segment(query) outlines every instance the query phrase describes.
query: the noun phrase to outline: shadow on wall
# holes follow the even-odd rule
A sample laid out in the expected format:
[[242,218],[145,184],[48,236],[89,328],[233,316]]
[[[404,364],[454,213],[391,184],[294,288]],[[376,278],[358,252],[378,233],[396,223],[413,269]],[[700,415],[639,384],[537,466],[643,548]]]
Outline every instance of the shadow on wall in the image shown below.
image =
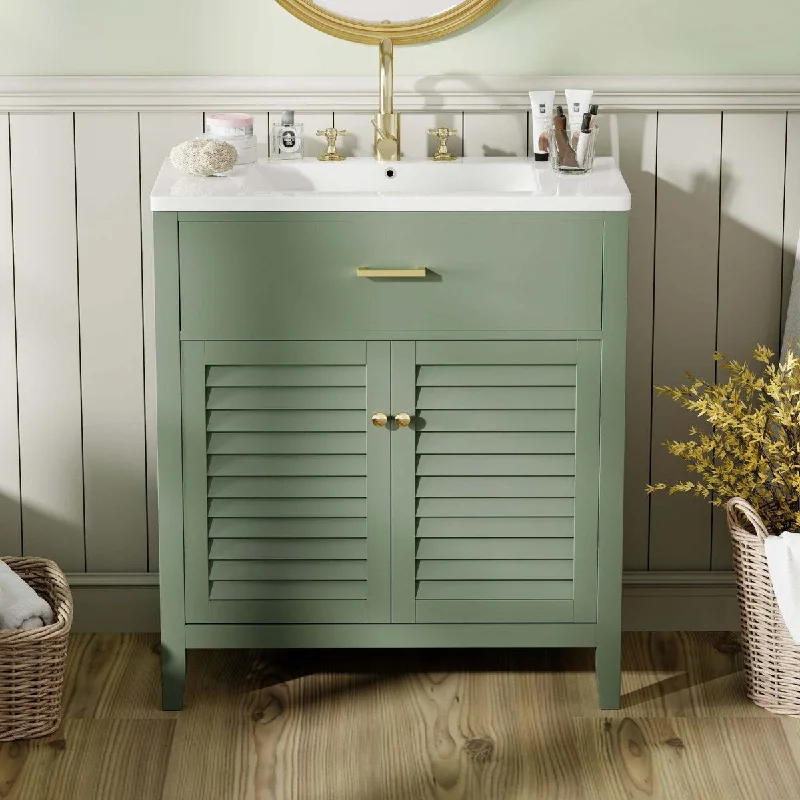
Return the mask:
[[[707,168],[692,168],[691,142],[687,144],[685,168],[681,149],[671,140],[656,148],[655,130],[646,144],[645,114],[610,114],[602,125],[597,155],[614,155],[633,191],[631,218],[627,400],[628,404],[625,521],[627,570],[722,570],[731,568],[730,540],[723,512],[694,497],[658,495],[648,499],[643,490],[646,480],[673,483],[688,477],[681,460],[669,454],[661,443],[667,439],[685,438],[697,418],[667,398],[653,394],[652,384],[683,384],[686,371],[712,383],[717,379],[716,349],[730,358],[748,361],[757,342],[778,350],[794,263],[793,247],[798,231],[784,231],[784,189],[782,153],[762,194],[764,178],[741,168],[741,160],[726,165],[727,147],[710,158]],[[670,136],[672,129],[658,125],[658,136]],[[784,239],[793,249],[784,253]]]
[[[444,75],[426,76],[416,82],[414,91],[425,98],[424,110],[435,115],[435,127],[461,128],[456,122],[459,115],[440,110],[444,104],[444,93],[442,84],[461,84],[476,93],[490,94],[495,91],[479,76],[469,75]],[[526,114],[517,114],[517,123],[520,127],[519,140],[526,143],[526,152],[514,152],[483,145],[483,155],[489,157],[527,157],[528,137],[528,120]],[[463,135],[451,138],[455,146],[451,148],[454,153],[463,153]],[[431,140],[428,145],[428,157],[432,156],[436,148],[436,142]]]
[[[22,457],[22,501],[19,494],[0,493],[0,555],[20,555],[51,558],[66,572],[147,572],[148,566],[147,497],[145,488],[146,466],[143,459],[139,470],[130,458],[118,456],[113,433],[109,433],[101,450],[94,446],[92,453],[78,453],[74,459],[83,469],[83,475],[70,480],[69,491],[63,494],[57,485],[53,490],[57,495],[49,505],[25,499],[26,483],[26,465]],[[30,492],[36,491],[40,498],[45,487],[38,485]],[[59,513],[58,504],[63,504],[65,512]]]

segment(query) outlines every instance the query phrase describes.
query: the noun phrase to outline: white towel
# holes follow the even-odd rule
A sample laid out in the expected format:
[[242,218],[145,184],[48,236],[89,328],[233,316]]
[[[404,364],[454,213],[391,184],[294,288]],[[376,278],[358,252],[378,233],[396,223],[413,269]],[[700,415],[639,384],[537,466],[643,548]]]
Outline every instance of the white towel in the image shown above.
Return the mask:
[[800,645],[800,533],[792,532],[784,532],[777,536],[768,536],[765,541],[765,551],[773,588],[780,611],[795,644]]
[[15,573],[0,558],[0,629],[28,629],[41,627],[53,622],[53,612],[48,603],[43,599],[21,578]]

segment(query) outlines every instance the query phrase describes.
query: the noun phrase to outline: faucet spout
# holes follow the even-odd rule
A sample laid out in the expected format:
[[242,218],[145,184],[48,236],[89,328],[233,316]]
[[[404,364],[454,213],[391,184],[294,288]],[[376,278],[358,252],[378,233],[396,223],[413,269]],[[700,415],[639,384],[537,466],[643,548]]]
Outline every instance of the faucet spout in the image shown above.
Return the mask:
[[385,39],[380,42],[379,48],[380,66],[380,88],[379,111],[380,115],[390,114],[394,113],[393,102],[393,43],[391,39]]
[[396,161],[400,159],[400,122],[398,114],[394,112],[393,51],[393,41],[387,38],[381,41],[379,47],[380,82],[379,101],[379,109],[372,121],[375,130],[374,145],[374,156],[377,161]]

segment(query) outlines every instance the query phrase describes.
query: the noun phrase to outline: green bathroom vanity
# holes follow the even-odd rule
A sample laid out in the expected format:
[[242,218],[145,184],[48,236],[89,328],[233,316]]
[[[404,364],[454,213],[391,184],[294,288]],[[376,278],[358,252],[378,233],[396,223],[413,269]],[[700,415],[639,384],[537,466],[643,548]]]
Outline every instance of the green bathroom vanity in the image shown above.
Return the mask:
[[445,164],[400,162],[390,178],[384,165],[355,159],[343,164],[250,165],[225,178],[188,178],[165,165],[153,190],[157,344],[159,506],[164,708],[182,707],[186,648],[245,647],[595,647],[601,707],[618,708],[620,691],[620,623],[628,190],[611,159],[599,159],[593,175],[558,177],[545,166],[522,160],[488,159]]

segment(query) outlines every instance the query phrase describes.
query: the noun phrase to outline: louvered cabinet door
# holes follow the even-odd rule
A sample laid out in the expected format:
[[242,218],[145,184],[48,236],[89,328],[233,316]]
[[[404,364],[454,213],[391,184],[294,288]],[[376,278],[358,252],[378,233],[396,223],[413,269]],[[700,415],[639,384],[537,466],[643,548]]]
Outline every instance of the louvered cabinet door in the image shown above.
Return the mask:
[[411,414],[411,426],[392,432],[392,619],[396,622],[457,623],[528,622],[591,622],[596,620],[599,457],[600,343],[595,341],[506,342],[399,342],[392,345],[392,412]]
[[182,345],[183,438],[184,442],[186,599],[188,622],[286,623],[389,622],[389,428],[374,427],[369,421],[373,412],[389,410],[389,344],[380,342],[188,342]]

